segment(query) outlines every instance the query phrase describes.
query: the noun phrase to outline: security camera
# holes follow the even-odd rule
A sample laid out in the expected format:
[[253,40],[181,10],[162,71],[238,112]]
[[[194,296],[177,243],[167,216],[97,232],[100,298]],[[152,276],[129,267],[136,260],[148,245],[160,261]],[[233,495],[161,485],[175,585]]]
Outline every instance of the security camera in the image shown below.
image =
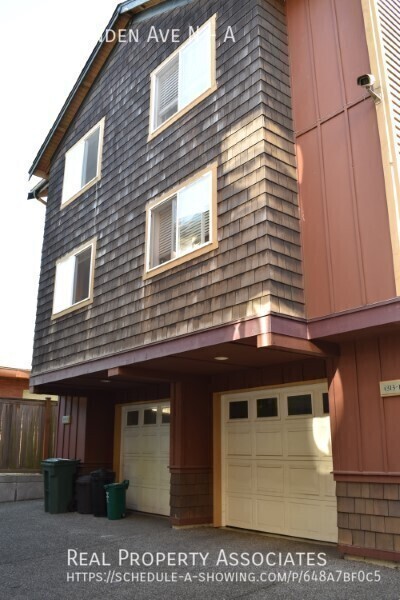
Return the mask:
[[365,74],[360,76],[357,79],[357,85],[368,88],[368,87],[372,87],[375,83],[376,80],[373,74]]
[[372,98],[375,104],[379,104],[382,100],[382,96],[374,90],[374,85],[376,81],[374,74],[365,74],[357,77],[357,85],[365,88],[366,90]]

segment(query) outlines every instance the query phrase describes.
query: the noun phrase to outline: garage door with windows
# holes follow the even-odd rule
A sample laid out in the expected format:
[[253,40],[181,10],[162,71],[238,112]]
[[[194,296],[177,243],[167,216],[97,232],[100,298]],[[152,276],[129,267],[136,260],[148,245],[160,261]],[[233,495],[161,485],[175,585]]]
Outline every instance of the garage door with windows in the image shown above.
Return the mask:
[[130,483],[126,497],[127,508],[139,511],[164,515],[169,515],[170,485],[169,461],[170,419],[170,402],[164,402],[126,405],[122,408],[121,447],[121,473],[122,479],[128,479]]
[[332,457],[327,387],[325,383],[243,392],[222,396],[222,521],[224,525],[337,543],[337,512],[334,480],[332,474]]

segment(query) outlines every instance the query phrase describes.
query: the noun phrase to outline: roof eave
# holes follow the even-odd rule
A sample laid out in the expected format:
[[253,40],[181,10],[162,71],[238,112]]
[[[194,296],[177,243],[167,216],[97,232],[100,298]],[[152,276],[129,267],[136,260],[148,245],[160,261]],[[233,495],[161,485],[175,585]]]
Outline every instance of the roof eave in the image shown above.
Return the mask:
[[104,34],[108,30],[118,31],[125,28],[134,15],[158,4],[165,2],[167,0],[128,0],[117,6],[106,28],[91,54],[61,110],[37,154],[29,170],[29,176],[35,175],[42,178],[48,178],[51,160],[72,121],[87,95],[91,87],[118,41],[118,35],[111,41],[107,41]]

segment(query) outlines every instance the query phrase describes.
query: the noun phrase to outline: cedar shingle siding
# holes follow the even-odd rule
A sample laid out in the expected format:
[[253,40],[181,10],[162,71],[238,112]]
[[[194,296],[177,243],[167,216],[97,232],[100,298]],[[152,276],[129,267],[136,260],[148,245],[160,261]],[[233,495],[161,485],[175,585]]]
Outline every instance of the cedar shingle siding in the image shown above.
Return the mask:
[[[292,127],[286,26],[283,4],[277,0],[196,0],[188,5],[131,26],[140,29],[142,43],[118,44],[90,92],[56,154],[51,169],[40,282],[33,365],[34,374],[227,323],[239,319],[272,312],[303,317],[303,292],[295,158]],[[146,203],[169,190],[215,160],[218,160],[218,249],[143,282]],[[189,25],[200,26],[217,11],[217,72],[218,90],[148,143],[150,92],[150,74],[177,46],[171,43],[145,42],[150,26],[182,29],[182,40],[187,38]],[[55,266],[57,259],[97,235],[97,249],[93,305],[51,322]],[[60,211],[65,152],[104,116],[105,126],[101,181]],[[233,26],[237,42],[223,41],[227,26]]]

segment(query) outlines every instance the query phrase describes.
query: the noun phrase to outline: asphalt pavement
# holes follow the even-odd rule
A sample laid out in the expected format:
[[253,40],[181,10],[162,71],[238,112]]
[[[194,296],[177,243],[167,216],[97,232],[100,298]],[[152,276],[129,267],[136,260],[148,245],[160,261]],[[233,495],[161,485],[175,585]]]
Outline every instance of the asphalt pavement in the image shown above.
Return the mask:
[[400,570],[374,564],[344,560],[332,546],[274,537],[239,530],[204,527],[172,530],[166,518],[131,513],[124,519],[116,521],[75,513],[51,515],[43,511],[43,500],[0,504],[0,598],[6,600],[104,599],[221,600],[235,599],[254,600],[274,599],[291,600],[317,599],[322,600],[400,600]]

